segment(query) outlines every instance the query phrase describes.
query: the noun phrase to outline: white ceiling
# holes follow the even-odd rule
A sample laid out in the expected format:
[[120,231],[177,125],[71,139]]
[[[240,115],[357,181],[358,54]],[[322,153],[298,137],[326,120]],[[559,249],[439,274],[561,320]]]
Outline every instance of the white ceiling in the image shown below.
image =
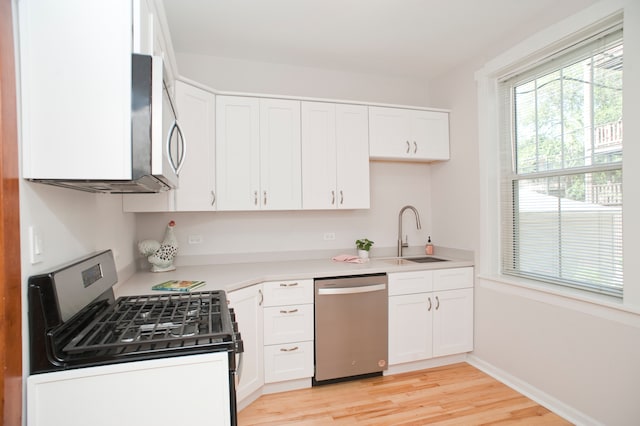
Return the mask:
[[488,54],[495,54],[495,47],[506,48],[536,31],[596,2],[596,0],[163,0],[174,49],[179,52],[344,71],[426,79],[438,76],[469,60]]

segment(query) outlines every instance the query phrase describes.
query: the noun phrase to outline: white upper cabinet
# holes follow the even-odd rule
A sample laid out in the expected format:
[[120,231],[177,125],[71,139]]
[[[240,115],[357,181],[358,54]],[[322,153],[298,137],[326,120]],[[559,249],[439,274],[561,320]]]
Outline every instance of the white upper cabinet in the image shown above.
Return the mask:
[[180,174],[180,184],[176,192],[176,206],[178,211],[208,211],[215,210],[215,116],[215,98],[213,94],[182,82],[176,81],[176,100],[178,112],[178,120],[184,131],[188,149],[184,164]]
[[215,159],[215,95],[180,81],[176,81],[175,86],[178,121],[184,132],[187,148],[184,164],[179,175],[180,179],[178,189],[156,194],[128,194],[123,196],[123,210],[127,212],[200,211],[211,211],[216,210]]
[[216,103],[216,176],[218,191],[218,210],[293,210],[301,208],[300,114],[300,101],[232,96],[217,96]]
[[23,159],[23,177],[28,178],[59,179],[95,179],[126,180],[131,178],[131,95],[132,7],[130,1],[104,2],[31,0],[18,2],[20,52],[22,121]]
[[366,106],[315,102],[302,102],[302,201],[304,209],[351,209],[370,208],[369,177],[368,119]]
[[369,119],[370,157],[374,159],[382,159],[412,161],[426,161],[449,160],[449,114],[445,112],[430,111],[383,107],[369,107]]

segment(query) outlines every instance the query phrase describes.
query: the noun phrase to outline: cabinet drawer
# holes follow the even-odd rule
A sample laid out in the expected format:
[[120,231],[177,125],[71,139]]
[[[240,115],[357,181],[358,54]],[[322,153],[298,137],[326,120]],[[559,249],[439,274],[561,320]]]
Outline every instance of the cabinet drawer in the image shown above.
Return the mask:
[[282,345],[272,345],[264,347],[265,377],[265,383],[270,383],[312,377],[314,368],[314,359],[313,342],[298,342]]
[[301,341],[313,340],[314,330],[314,312],[312,303],[303,305],[293,305],[277,307],[270,307],[264,308],[264,345],[287,343]]
[[411,272],[393,273],[388,275],[389,291],[389,296],[420,293],[429,292],[433,290],[433,271],[413,271]]
[[473,287],[473,267],[469,267],[465,268],[458,268],[435,270],[433,272],[433,291],[445,290],[449,290]]
[[314,290],[313,289],[313,280],[300,280],[282,281],[266,282],[263,284],[264,300],[264,306],[279,306],[297,304],[313,303]]

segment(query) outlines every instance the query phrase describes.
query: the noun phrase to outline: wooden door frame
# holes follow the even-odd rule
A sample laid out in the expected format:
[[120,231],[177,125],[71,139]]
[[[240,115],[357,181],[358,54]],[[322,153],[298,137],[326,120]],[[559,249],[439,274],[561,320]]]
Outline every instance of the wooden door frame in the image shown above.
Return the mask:
[[22,343],[21,268],[19,192],[19,179],[16,92],[13,27],[12,18],[12,0],[0,0],[0,204],[0,335],[0,423],[7,426],[17,426],[21,424],[22,414]]

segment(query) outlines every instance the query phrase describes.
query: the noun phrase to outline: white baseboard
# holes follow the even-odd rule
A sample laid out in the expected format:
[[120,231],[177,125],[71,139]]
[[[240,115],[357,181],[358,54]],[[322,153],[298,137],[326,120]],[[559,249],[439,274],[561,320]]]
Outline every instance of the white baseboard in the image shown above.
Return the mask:
[[590,417],[584,413],[570,406],[524,381],[494,366],[471,354],[467,356],[466,362],[520,393],[524,395],[575,425],[586,426],[603,426],[604,424]]
[[383,372],[384,375],[390,375],[421,370],[432,368],[463,362],[465,362],[467,358],[467,354],[457,354],[448,356],[433,358],[426,360],[405,363],[392,365],[389,365],[388,369]]

